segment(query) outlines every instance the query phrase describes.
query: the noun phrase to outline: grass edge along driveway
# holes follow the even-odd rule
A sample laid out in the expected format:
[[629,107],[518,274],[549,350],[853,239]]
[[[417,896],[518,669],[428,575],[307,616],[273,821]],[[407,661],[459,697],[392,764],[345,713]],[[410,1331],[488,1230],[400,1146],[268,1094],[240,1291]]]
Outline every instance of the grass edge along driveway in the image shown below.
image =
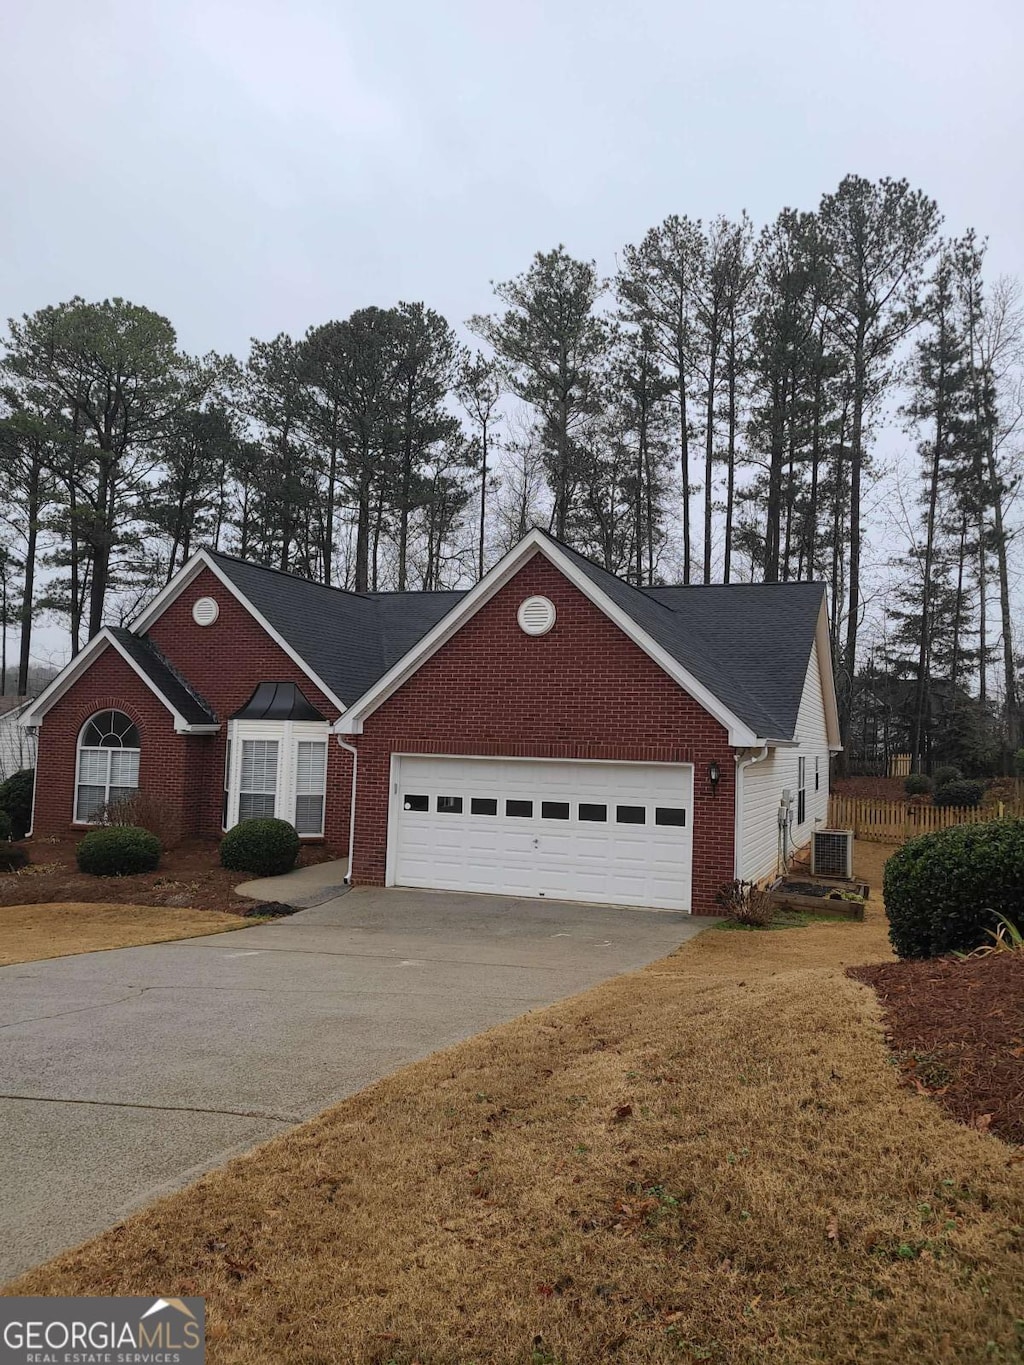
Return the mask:
[[841,974],[844,966],[887,956],[884,920],[876,904],[863,924],[827,924],[761,934],[711,930],[653,966],[507,1024],[397,1073],[7,1287],[21,1293],[205,1295],[213,1362],[522,1362],[526,1365],[585,1365],[593,1361],[1020,1361],[1022,1348],[1020,1284],[1024,1275],[1024,1170],[1013,1147],[954,1124],[930,1101],[900,1087],[887,1055],[874,994]]
[[222,912],[182,907],[161,907],[114,903],[49,903],[0,907],[0,967],[65,956],[195,937],[254,925],[254,920]]

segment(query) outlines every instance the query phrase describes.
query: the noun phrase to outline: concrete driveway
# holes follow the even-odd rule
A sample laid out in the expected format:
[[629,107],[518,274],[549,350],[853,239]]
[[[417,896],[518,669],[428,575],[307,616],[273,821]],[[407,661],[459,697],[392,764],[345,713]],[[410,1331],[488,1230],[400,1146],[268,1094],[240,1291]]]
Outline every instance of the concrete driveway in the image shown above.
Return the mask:
[[221,935],[9,966],[0,970],[0,1282],[114,1223],[136,1208],[403,1065],[493,1025],[661,957],[709,922],[671,913],[436,892],[359,889],[283,920]]

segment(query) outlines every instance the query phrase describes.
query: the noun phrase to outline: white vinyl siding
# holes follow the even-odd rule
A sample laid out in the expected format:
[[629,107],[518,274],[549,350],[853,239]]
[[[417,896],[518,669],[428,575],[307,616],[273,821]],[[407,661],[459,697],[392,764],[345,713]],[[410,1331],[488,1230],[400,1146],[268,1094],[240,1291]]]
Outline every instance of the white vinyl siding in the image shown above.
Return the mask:
[[693,770],[691,765],[405,756],[396,758],[389,835],[389,882],[401,885],[612,904],[639,905],[686,911],[690,910],[693,808]]
[[[742,784],[739,872],[746,879],[759,880],[777,871],[779,843],[778,812],[783,790],[789,787],[793,800],[792,848],[801,848],[809,843],[812,830],[827,821],[829,790],[829,747],[818,653],[816,645],[811,652],[796,727],[797,746],[770,750],[767,758],[744,768],[740,780]],[[805,785],[804,820],[798,821],[801,757],[804,761]]]

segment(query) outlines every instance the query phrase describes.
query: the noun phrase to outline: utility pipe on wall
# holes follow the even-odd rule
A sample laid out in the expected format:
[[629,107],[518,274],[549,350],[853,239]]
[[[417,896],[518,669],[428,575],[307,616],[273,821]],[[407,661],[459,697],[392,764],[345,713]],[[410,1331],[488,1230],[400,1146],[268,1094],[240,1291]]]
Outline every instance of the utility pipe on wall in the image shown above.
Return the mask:
[[353,867],[356,812],[358,751],[355,746],[346,742],[339,735],[336,736],[338,745],[352,754],[353,768],[350,807],[350,821],[347,871],[344,880],[344,884],[351,885]]

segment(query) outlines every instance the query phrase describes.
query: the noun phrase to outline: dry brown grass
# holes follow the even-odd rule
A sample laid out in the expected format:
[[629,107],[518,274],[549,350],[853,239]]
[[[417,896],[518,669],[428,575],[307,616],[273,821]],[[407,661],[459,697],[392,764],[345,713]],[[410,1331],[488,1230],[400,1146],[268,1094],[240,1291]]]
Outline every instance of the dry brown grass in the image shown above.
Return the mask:
[[0,907],[0,966],[69,955],[192,937],[252,925],[253,921],[222,912],[177,908],[98,903],[43,904]]
[[874,915],[867,921],[761,933],[712,930],[664,962],[497,1029],[398,1073],[9,1287],[23,1293],[205,1294],[214,1365],[455,1362],[730,1362],[1019,1361],[1024,1253],[1024,1170],[998,1140],[956,1126],[928,1101],[899,1087],[885,1051],[874,994],[842,975],[839,963],[887,956],[884,928]]

